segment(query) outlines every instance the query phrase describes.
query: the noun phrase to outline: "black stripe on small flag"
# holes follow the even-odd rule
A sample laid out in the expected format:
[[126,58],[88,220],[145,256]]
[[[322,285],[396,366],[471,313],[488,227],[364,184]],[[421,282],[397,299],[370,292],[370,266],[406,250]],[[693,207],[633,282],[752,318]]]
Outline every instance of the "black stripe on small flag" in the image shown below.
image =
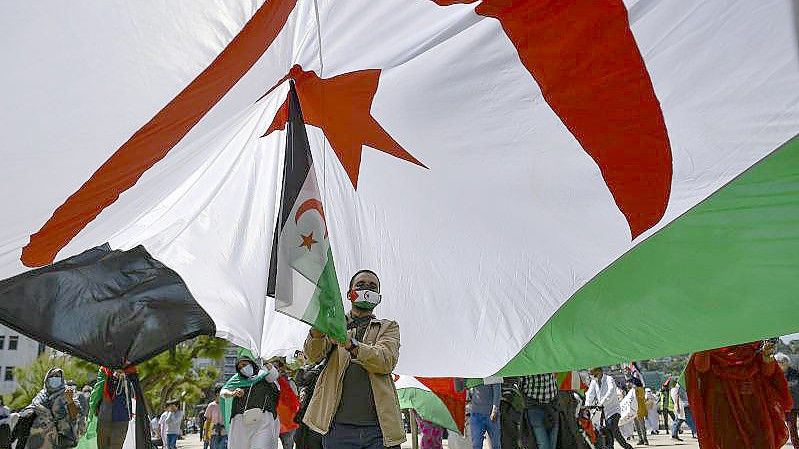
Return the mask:
[[278,219],[275,228],[270,261],[267,294],[270,298],[275,296],[277,269],[278,246],[280,235],[298,198],[300,191],[310,172],[312,160],[308,138],[296,89],[293,81],[290,81],[290,87],[288,95],[288,119],[286,127],[286,143],[283,176],[282,189]]

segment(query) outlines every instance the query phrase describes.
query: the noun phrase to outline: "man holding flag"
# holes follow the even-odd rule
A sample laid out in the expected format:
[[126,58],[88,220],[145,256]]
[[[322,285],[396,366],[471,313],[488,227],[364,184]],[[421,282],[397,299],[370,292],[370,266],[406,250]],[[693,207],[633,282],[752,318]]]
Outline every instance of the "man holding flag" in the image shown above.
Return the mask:
[[310,364],[326,361],[303,419],[304,423],[312,430],[323,435],[323,447],[341,449],[377,449],[398,446],[406,440],[392,373],[399,357],[400,333],[397,322],[376,319],[372,311],[381,301],[379,277],[371,270],[361,270],[352,277],[349,286],[348,297],[352,303],[351,312],[345,316],[330,243],[323,198],[324,185],[320,186],[317,178],[302,111],[303,97],[291,80],[284,115],[286,122],[286,143],[280,208],[272,250],[267,294],[275,298],[276,310],[304,321],[313,326],[303,348]]
[[373,271],[361,270],[351,278],[348,297],[352,302],[352,310],[347,316],[347,336],[345,342],[340,342],[312,328],[303,348],[311,364],[326,358],[327,362],[318,379],[316,388],[303,421],[313,430],[323,434],[323,447],[341,449],[381,449],[385,447],[397,447],[406,440],[392,373],[399,357],[400,333],[398,324],[394,321],[377,319],[373,314],[373,309],[381,300],[379,279]]

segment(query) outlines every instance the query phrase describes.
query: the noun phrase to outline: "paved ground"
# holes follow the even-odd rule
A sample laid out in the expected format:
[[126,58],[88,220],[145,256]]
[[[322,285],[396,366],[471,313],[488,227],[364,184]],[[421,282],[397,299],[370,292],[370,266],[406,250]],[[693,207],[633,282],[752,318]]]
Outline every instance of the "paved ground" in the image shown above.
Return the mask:
[[[634,445],[634,441],[630,441],[635,448],[655,447],[661,449],[698,449],[699,447],[696,441],[689,437],[683,442],[675,442],[665,435],[659,435],[657,436],[650,436],[650,446],[640,446]],[[197,434],[188,435],[182,440],[178,440],[178,449],[202,449],[202,445]],[[408,435],[408,441],[401,446],[404,448],[411,448],[410,439],[410,435]],[[486,444],[484,449],[490,449],[490,445]],[[616,449],[621,447],[616,443]],[[446,440],[444,446],[447,447]],[[792,447],[788,444],[787,448]]]
[[[698,442],[687,435],[684,442],[676,442],[666,435],[649,436],[650,446],[640,446],[633,444],[635,441],[630,441],[633,447],[640,448],[653,447],[661,449],[699,449]],[[188,435],[182,440],[178,440],[178,449],[202,449],[202,445],[196,433],[192,435]],[[410,435],[408,435],[408,442],[401,447],[405,448],[411,448],[410,439]],[[783,447],[788,449],[793,447],[789,444]],[[486,444],[484,448],[489,449],[490,445]],[[616,449],[621,447],[616,443]],[[444,446],[446,448],[446,440]]]

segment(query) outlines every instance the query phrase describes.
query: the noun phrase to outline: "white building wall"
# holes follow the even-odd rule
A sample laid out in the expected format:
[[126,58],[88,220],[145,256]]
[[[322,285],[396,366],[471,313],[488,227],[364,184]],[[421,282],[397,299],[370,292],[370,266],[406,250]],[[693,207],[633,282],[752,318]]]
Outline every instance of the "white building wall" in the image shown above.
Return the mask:
[[23,367],[31,364],[36,358],[40,351],[40,344],[36,341],[22,335],[15,331],[4,326],[0,325],[0,394],[9,394],[16,390],[17,384],[14,378],[13,369],[16,367]]

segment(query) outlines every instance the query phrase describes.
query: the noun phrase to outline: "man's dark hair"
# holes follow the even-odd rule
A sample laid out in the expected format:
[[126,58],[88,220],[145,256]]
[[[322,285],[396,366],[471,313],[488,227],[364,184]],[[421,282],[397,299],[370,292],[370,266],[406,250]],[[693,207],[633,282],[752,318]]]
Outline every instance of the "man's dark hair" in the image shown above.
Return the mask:
[[372,275],[379,280],[379,276],[373,271],[368,269],[363,269],[358,271],[351,277],[351,279],[349,284],[351,288],[352,287],[354,279],[361,274],[367,273]]
[[223,385],[216,385],[214,389],[214,393],[215,395],[219,395],[220,394],[223,387],[221,386]]

